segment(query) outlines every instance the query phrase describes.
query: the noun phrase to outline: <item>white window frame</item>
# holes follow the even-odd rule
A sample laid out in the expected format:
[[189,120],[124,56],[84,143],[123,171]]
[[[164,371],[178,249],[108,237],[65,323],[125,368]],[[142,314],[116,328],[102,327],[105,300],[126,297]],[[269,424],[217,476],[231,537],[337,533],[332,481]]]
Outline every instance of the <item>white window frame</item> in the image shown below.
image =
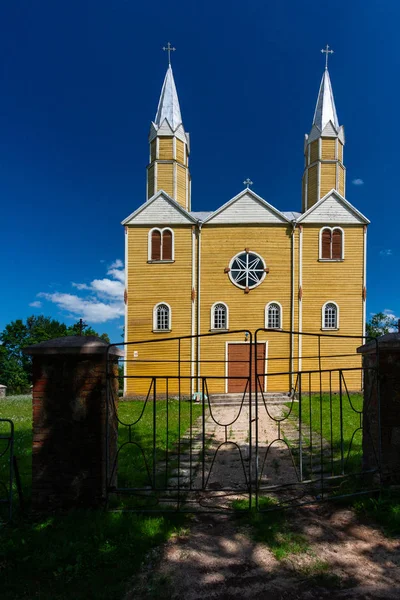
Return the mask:
[[[325,226],[320,229],[319,234],[319,261],[326,262],[340,262],[344,260],[345,256],[345,233],[342,227],[336,226],[332,227],[328,226]],[[340,259],[326,258],[322,258],[322,234],[324,230],[330,230],[332,238],[333,240],[333,230],[340,230],[342,234],[342,240],[341,257]]]
[[[148,262],[153,263],[158,263],[162,262],[169,263],[175,261],[174,248],[175,244],[174,243],[174,231],[169,227],[161,228],[155,227],[148,231]],[[152,259],[152,234],[154,230],[160,232],[161,238],[161,250],[160,248],[161,260],[156,260]],[[172,258],[165,260],[162,258],[163,254],[163,237],[164,231],[170,231],[172,235]]]
[[[228,306],[225,302],[221,301],[217,301],[212,305],[210,314],[211,318],[210,327],[211,331],[227,331],[229,328],[229,310]],[[217,305],[222,305],[225,307],[226,313],[226,327],[224,328],[216,328],[214,323],[215,309]]]
[[[153,332],[160,333],[170,332],[172,329],[172,312],[171,307],[167,302],[163,301],[161,301],[154,306],[153,311]],[[159,306],[163,305],[167,307],[168,309],[168,329],[158,329],[157,326],[157,311]]]
[[265,328],[269,330],[268,323],[268,313],[270,305],[274,304],[278,306],[280,311],[279,327],[277,328],[272,328],[275,329],[282,329],[283,319],[283,312],[281,303],[277,301],[270,301],[265,307]]
[[[263,282],[265,278],[267,273],[266,268],[266,263],[262,256],[256,252],[252,250],[248,251],[245,250],[240,252],[233,256],[229,264],[229,277],[232,283],[240,289],[247,289],[252,290],[259,286]],[[262,261],[263,267],[263,274],[261,278],[258,282],[253,285],[249,286],[245,286],[238,283],[235,280],[232,275],[232,267],[235,260],[242,254],[252,254]],[[246,272],[249,273],[249,268],[246,266]]]
[[[330,301],[325,302],[322,307],[321,318],[321,329],[325,331],[335,331],[339,330],[339,314],[340,316],[339,308],[338,304],[334,301],[332,300],[328,300]],[[336,308],[336,327],[325,327],[325,311],[328,304],[333,304]]]

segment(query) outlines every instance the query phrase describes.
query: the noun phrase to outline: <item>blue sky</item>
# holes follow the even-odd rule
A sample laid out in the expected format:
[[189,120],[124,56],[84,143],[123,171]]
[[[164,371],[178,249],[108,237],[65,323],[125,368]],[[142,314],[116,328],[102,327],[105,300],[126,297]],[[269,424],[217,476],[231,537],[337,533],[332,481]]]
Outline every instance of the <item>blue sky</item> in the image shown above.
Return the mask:
[[399,234],[395,222],[398,211],[400,48],[398,42],[399,2],[369,0],[331,3],[290,0],[212,2],[208,0],[140,3],[132,0],[39,0],[16,0],[0,6],[0,173],[1,297],[0,330],[12,320],[42,313],[71,324],[81,316],[99,331],[109,333],[113,341],[120,341],[123,308],[121,302],[124,236],[120,222],[144,201],[149,123],[154,117],[168,59],[161,49],[169,40],[178,49],[173,55],[173,66],[185,128],[191,135],[192,210],[213,210],[241,191],[244,178],[251,177],[256,192],[281,210],[300,210],[304,134],[309,132],[325,60],[319,50],[328,43],[335,51],[329,66],[340,124],[346,129],[347,199],[372,221],[368,236],[368,313],[389,310],[399,316]]

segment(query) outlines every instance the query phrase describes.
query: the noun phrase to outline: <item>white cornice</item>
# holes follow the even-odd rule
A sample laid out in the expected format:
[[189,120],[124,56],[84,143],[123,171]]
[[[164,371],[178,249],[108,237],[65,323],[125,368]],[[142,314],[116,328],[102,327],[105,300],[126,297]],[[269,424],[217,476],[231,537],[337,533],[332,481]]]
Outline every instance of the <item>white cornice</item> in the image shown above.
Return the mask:
[[172,198],[162,190],[158,191],[158,192],[121,222],[122,225],[128,225],[141,213],[150,206],[161,197],[166,201],[177,211],[189,221],[190,223],[194,224],[198,221],[194,217]]
[[301,223],[307,220],[310,215],[324,204],[329,197],[335,196],[338,202],[342,204],[347,209],[364,224],[369,224],[370,222],[367,218],[342,196],[334,189],[332,189],[314,205],[304,213],[297,221],[297,223]]

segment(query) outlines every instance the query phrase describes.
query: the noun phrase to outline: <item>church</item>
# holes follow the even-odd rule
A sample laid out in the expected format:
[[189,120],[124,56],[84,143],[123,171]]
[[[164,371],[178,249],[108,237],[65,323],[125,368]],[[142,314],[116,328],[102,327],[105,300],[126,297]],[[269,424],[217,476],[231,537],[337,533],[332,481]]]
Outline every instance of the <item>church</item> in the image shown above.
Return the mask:
[[[126,281],[125,298],[125,396],[146,396],[157,377],[157,393],[192,395],[202,389],[207,377],[207,391],[214,393],[236,393],[244,391],[251,356],[254,364],[254,337],[249,336],[257,330],[257,357],[258,385],[263,392],[288,392],[296,386],[296,373],[303,372],[303,389],[317,389],[321,384],[321,370],[327,388],[328,370],[354,366],[354,372],[349,372],[346,385],[355,390],[361,389],[360,360],[354,353],[365,334],[366,306],[366,252],[368,219],[346,199],[346,170],[344,162],[345,133],[337,114],[327,61],[330,50],[326,47],[326,66],[320,85],[310,131],[304,138],[304,171],[302,183],[302,199],[294,200],[290,211],[279,210],[252,190],[250,179],[244,182],[245,187],[233,198],[223,198],[212,212],[192,211],[190,164],[191,138],[185,129],[170,60],[162,87],[155,119],[150,125],[147,176],[147,196],[142,205],[124,220]],[[341,386],[336,372],[333,388]]]

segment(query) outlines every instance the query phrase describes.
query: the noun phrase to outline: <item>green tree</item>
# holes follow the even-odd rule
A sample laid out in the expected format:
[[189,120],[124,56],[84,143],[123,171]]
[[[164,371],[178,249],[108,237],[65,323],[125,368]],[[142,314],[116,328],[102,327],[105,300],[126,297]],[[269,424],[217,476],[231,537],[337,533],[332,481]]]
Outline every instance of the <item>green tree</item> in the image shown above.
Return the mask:
[[395,317],[391,315],[388,315],[382,312],[380,312],[373,315],[370,320],[366,325],[366,333],[368,337],[375,338],[397,330],[397,321]]
[[[23,393],[29,390],[32,379],[31,359],[22,352],[24,347],[36,344],[53,338],[80,334],[80,323],[69,326],[56,320],[41,315],[28,317],[25,322],[20,319],[9,323],[0,334],[0,383],[7,386],[8,393]],[[98,335],[94,329],[83,323],[82,328],[82,335]],[[103,333],[100,337],[109,343],[108,335]]]

